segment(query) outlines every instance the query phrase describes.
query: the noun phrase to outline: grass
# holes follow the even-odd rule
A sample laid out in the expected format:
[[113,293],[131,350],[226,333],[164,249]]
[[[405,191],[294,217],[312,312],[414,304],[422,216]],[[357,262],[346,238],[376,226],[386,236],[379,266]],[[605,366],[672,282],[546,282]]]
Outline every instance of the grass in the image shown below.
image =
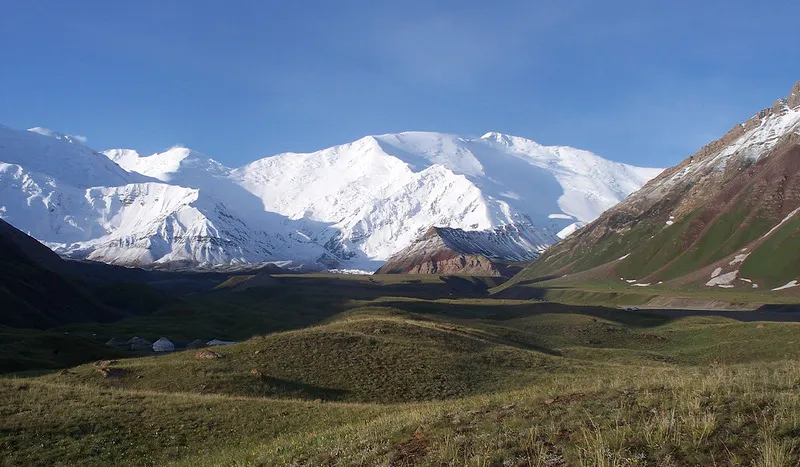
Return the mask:
[[[196,360],[193,352],[183,352],[172,355],[121,361],[117,366],[127,370],[137,378],[99,379],[92,364],[75,368],[70,375],[51,375],[50,379],[113,388],[158,389],[181,392],[217,393],[258,397],[262,396],[369,402],[396,402],[457,397],[498,388],[518,386],[524,381],[530,381],[535,373],[550,372],[558,366],[551,356],[510,345],[485,332],[453,326],[391,318],[378,319],[366,317],[251,339],[237,346],[215,349],[224,357],[212,360]],[[253,376],[253,370],[258,370],[259,376]]]
[[764,242],[761,246],[750,254],[742,265],[741,274],[745,277],[750,277],[767,288],[774,288],[784,285],[786,277],[800,279],[800,271],[797,270],[797,266],[800,262],[800,217],[796,217],[787,222]]
[[465,399],[449,403],[402,406],[367,423],[354,423],[309,435],[301,433],[248,447],[247,451],[231,449],[209,459],[190,458],[184,462],[213,464],[227,458],[250,464],[292,461],[309,464],[374,465],[390,464],[449,465],[727,465],[735,463],[763,465],[793,465],[797,460],[798,397],[790,394],[799,374],[797,366],[789,363],[758,369],[742,367],[678,371],[667,369],[640,369],[602,375],[562,377],[526,390]]
[[9,464],[80,462],[84,465],[154,465],[167,461],[187,465],[502,465],[628,465],[794,465],[798,460],[799,401],[795,390],[800,371],[796,362],[784,361],[758,366],[739,365],[690,368],[656,367],[628,367],[615,372],[559,375],[551,380],[519,390],[445,401],[408,404],[346,404],[116,389],[111,390],[30,380],[1,381],[3,446]]
[[[70,325],[70,331],[26,331],[28,340],[46,335],[91,342],[116,334],[236,337],[238,345],[214,348],[223,358],[199,361],[191,351],[159,356],[120,359],[107,365],[127,371],[121,378],[104,378],[91,363],[44,375],[16,374],[0,380],[0,457],[6,465],[433,465],[587,465],[796,465],[800,460],[800,324],[789,322],[746,322],[719,316],[676,317],[659,313],[632,313],[610,308],[502,299],[487,295],[488,282],[446,278],[286,276],[281,287],[201,294],[174,301],[155,313],[108,324]],[[17,339],[23,330],[8,330]]]
[[[740,267],[742,277],[750,279],[761,288],[769,290],[797,278],[797,265],[800,260],[800,218],[791,219],[761,244],[753,245],[781,220],[768,217],[753,207],[753,199],[743,197],[729,210],[720,214],[705,208],[697,209],[669,226],[664,225],[660,219],[665,215],[654,215],[649,222],[642,222],[612,234],[600,234],[589,230],[569,239],[548,251],[499,288],[505,289],[544,282],[566,275],[577,275],[585,281],[590,277],[611,281],[619,277],[640,279],[649,282],[690,280],[694,288],[702,287],[708,276],[698,279],[693,273],[739,252],[746,251],[751,254]],[[581,242],[584,237],[593,239]]]
[[16,372],[36,370],[50,370],[73,366],[89,361],[104,358],[119,358],[128,355],[110,348],[93,338],[56,331],[42,331],[30,329],[17,329],[0,326],[0,373]]
[[[706,228],[691,244],[688,248],[678,242],[678,250],[673,254],[662,257],[660,261],[643,270],[637,272],[637,277],[643,277],[657,272],[658,280],[669,280],[681,277],[721,259],[737,251],[765,233],[770,228],[771,222],[766,219],[750,219],[747,214],[751,208],[746,202],[742,202],[732,210],[724,213],[713,219],[704,219],[703,209],[696,219],[704,221],[710,221],[711,225],[699,224]],[[622,262],[624,263],[639,255],[639,251]],[[658,245],[660,241],[654,240],[652,245]],[[682,232],[679,239],[684,237]]]
[[[657,298],[661,306],[672,301],[678,304],[682,301],[690,301],[696,307],[710,306],[735,308],[740,307],[757,307],[765,304],[778,305],[795,304],[799,302],[798,293],[800,289],[789,289],[779,292],[773,292],[767,286],[756,289],[722,289],[689,285],[679,288],[674,288],[653,284],[648,287],[636,287],[618,279],[574,279],[569,277],[558,278],[529,283],[519,283],[508,286],[504,284],[491,290],[495,296],[513,299],[542,299],[575,305],[595,305],[612,307],[627,306],[643,306]],[[742,269],[742,277],[749,277]]]

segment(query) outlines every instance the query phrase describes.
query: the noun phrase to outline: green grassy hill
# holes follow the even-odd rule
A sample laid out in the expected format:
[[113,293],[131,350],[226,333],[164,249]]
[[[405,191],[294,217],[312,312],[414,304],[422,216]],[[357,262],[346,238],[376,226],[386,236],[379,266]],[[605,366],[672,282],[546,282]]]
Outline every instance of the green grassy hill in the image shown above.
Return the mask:
[[486,332],[433,322],[372,316],[253,338],[238,345],[212,348],[223,357],[199,361],[192,350],[172,355],[121,361],[118,365],[138,378],[99,379],[92,364],[76,368],[73,376],[52,376],[57,380],[110,387],[253,396],[285,397],[364,402],[398,402],[459,397],[500,388],[517,387],[550,373],[560,367],[553,357],[523,345],[506,341]]
[[[687,465],[794,465],[800,461],[800,394],[796,390],[800,375],[797,316],[784,313],[714,314],[667,312],[624,312],[619,309],[502,299],[483,294],[459,297],[444,278],[286,276],[283,287],[252,289],[239,293],[222,290],[185,298],[152,315],[103,324],[71,324],[68,337],[93,342],[91,334],[146,331],[138,334],[241,336],[237,345],[210,348],[222,358],[198,359],[195,351],[136,358],[115,355],[107,362],[86,364],[51,374],[0,379],[0,451],[6,464],[157,465]],[[104,377],[103,368],[115,370]]]

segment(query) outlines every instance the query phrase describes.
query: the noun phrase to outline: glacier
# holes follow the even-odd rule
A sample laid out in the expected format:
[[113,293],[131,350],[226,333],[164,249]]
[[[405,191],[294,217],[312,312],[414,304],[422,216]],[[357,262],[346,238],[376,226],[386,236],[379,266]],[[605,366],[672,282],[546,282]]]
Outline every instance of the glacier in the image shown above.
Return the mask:
[[375,270],[393,254],[410,245],[432,226],[485,232],[506,226],[523,225],[540,230],[541,238],[562,238],[595,218],[660,173],[661,169],[643,168],[606,160],[588,151],[562,146],[544,146],[528,139],[491,132],[476,138],[429,132],[408,132],[364,137],[356,141],[309,153],[285,153],[267,157],[238,168],[230,168],[203,154],[180,146],[148,156],[127,148],[98,152],[82,144],[82,139],[40,128],[22,131],[0,126],[0,216],[62,255],[128,266],[207,268],[268,263],[302,266],[311,269],[346,269]]

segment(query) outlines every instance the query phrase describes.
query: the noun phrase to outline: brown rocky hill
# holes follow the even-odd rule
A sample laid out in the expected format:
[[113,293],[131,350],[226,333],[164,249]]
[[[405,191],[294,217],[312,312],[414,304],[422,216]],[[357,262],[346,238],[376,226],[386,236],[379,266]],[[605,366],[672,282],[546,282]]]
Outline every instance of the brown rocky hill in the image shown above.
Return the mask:
[[381,274],[460,274],[482,276],[509,276],[520,269],[512,263],[534,259],[548,244],[558,240],[551,233],[525,225],[510,225],[491,231],[466,231],[461,229],[432,227],[414,243],[391,257],[376,273]]
[[622,280],[640,285],[689,286],[741,289],[763,288],[787,290],[800,279],[800,81],[785,99],[780,99],[771,107],[763,110],[652,180],[639,190],[576,233],[549,249],[512,280],[509,285],[577,274],[584,279]]

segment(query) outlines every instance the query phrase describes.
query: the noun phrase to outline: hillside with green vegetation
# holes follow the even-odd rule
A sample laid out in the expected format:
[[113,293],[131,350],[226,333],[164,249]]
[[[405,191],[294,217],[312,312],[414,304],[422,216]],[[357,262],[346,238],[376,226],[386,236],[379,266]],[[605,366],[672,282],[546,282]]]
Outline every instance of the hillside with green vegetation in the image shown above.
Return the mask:
[[[496,298],[488,293],[497,280],[442,276],[300,276],[279,276],[280,285],[236,291],[234,287],[183,297],[148,315],[102,324],[73,324],[49,331],[26,330],[28,339],[49,334],[99,345],[105,338],[137,335],[178,339],[219,337],[240,343],[145,357],[108,348],[108,355],[86,353],[85,363],[62,371],[11,374],[0,380],[0,452],[7,465],[431,465],[796,465],[800,460],[800,414],[799,315],[787,311],[721,312],[622,311],[618,308]],[[9,330],[20,339],[22,330]]]
[[555,249],[530,265],[510,281],[505,287],[532,280],[546,280],[565,275],[560,273],[576,274],[586,271],[585,278],[638,278],[639,283],[671,282],[672,288],[679,288],[688,284],[695,285],[695,273],[713,265],[731,263],[738,252],[748,253],[741,263],[740,275],[766,289],[779,287],[800,273],[800,216],[782,223],[778,220],[755,217],[742,224],[744,207],[740,207],[710,222],[699,209],[680,221],[668,226],[649,227],[645,224],[638,225],[624,235],[610,237],[593,246],[591,253],[576,258],[564,249]]
[[663,284],[665,290],[725,290],[738,293],[755,289],[780,291],[800,285],[800,128],[800,103],[797,99],[799,82],[788,98],[778,100],[771,108],[765,109],[649,182],[642,188],[563,241],[551,247],[501,288],[510,289],[566,277],[571,282],[591,283],[621,281],[644,287]]

